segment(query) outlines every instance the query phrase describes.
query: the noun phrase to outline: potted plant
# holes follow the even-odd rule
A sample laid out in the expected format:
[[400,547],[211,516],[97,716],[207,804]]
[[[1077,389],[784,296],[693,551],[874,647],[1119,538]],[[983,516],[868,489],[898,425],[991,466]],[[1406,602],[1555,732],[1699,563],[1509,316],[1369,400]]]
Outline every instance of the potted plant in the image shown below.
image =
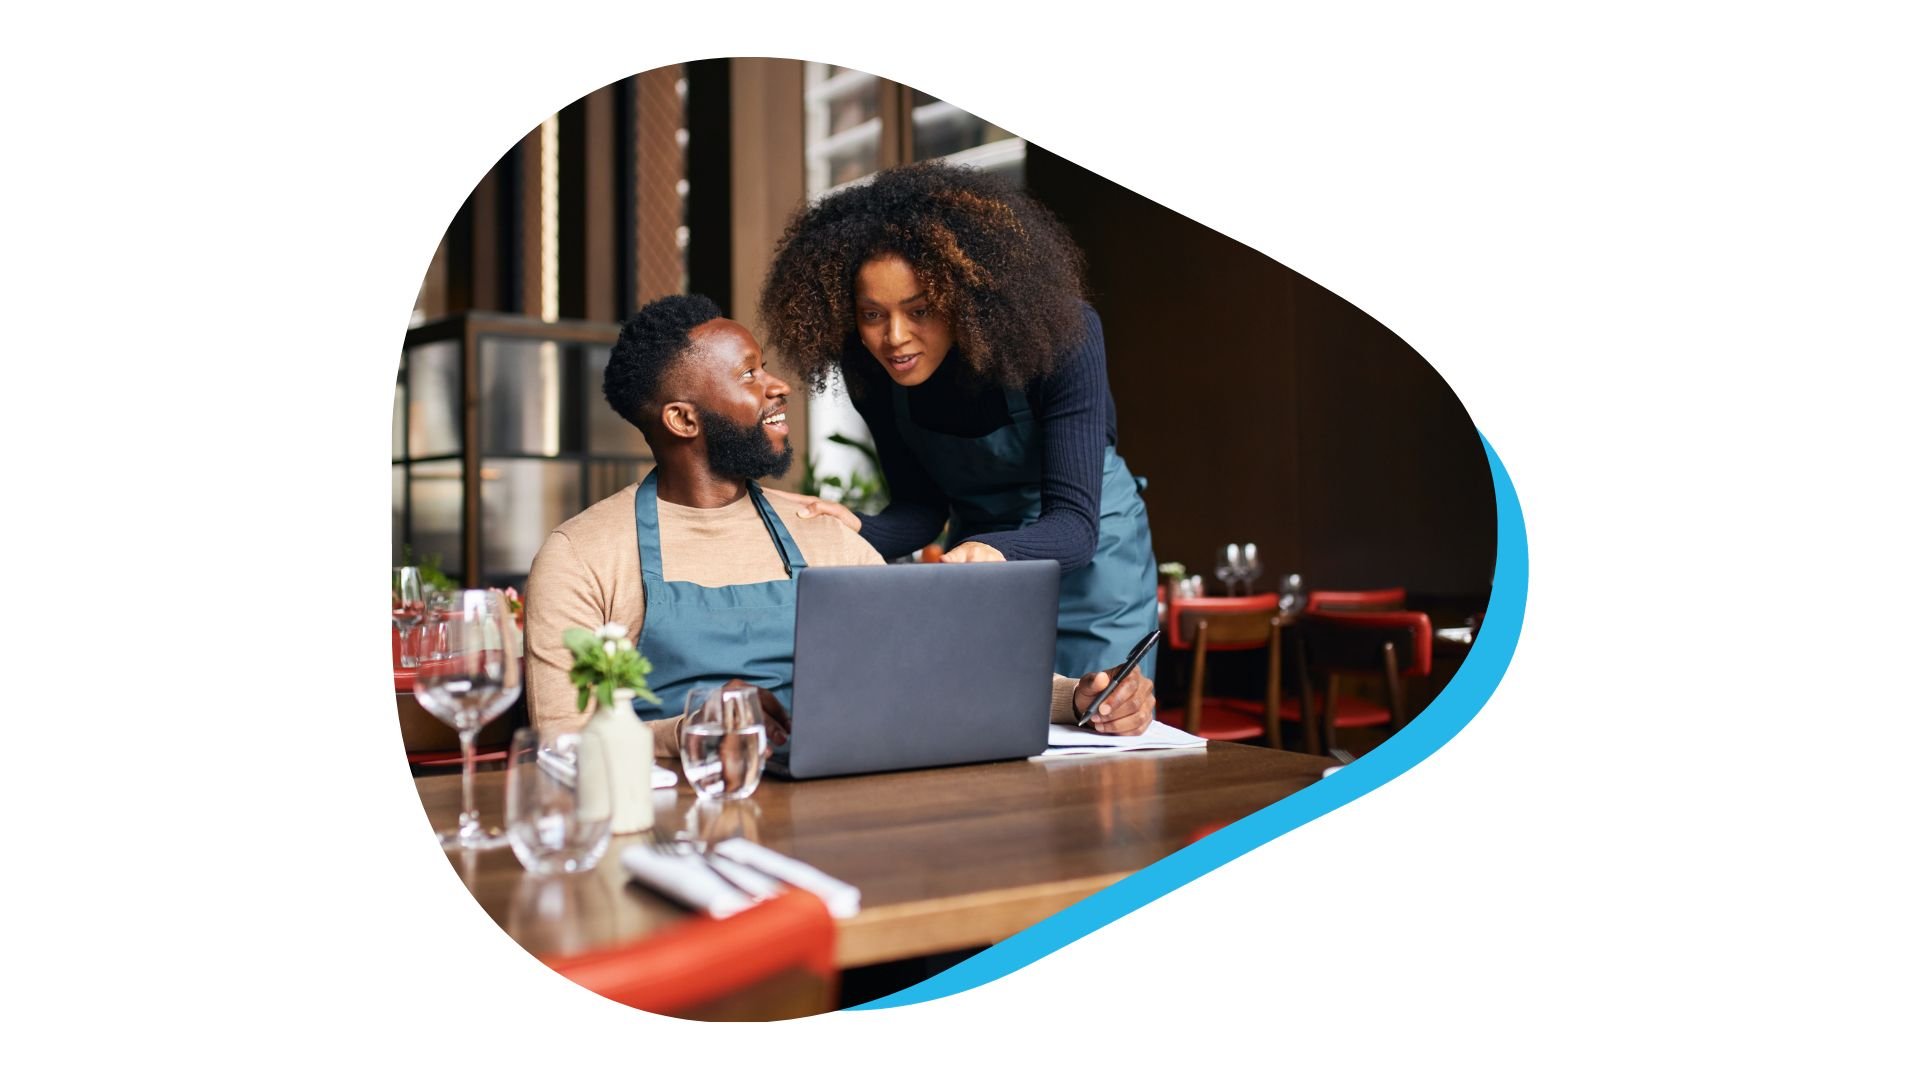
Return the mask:
[[652,826],[652,791],[653,751],[651,733],[632,708],[636,697],[658,705],[659,699],[646,685],[651,666],[628,639],[626,627],[610,622],[594,631],[575,626],[564,631],[563,641],[575,659],[568,676],[577,689],[576,708],[585,713],[593,703],[598,705],[586,726],[593,739],[582,746],[597,745],[608,755],[608,775],[612,802],[612,831],[617,834],[637,832]]

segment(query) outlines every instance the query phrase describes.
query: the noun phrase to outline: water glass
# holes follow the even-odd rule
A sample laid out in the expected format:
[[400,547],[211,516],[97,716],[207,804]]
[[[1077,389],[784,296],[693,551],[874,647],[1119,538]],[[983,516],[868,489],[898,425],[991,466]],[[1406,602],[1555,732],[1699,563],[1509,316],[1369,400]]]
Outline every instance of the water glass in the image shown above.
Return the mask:
[[429,588],[427,598],[425,619],[422,635],[421,653],[424,660],[445,660],[450,658],[447,643],[446,623],[456,603],[459,592]]
[[607,848],[611,832],[611,802],[605,753],[598,752],[597,739],[590,733],[542,737],[536,729],[528,728],[515,732],[508,757],[506,809],[508,838],[515,855],[530,873],[541,875],[592,870]]
[[697,688],[689,694],[687,712],[680,730],[680,754],[684,774],[699,799],[744,799],[752,795],[760,781],[768,738],[756,688],[719,689]]

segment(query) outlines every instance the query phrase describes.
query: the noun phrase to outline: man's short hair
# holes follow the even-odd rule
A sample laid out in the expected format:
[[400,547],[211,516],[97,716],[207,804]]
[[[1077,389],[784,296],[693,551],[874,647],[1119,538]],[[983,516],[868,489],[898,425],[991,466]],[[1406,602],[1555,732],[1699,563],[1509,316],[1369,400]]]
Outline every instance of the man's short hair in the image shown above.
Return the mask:
[[723,315],[716,304],[704,295],[668,295],[650,302],[632,314],[623,324],[617,343],[613,346],[603,379],[603,393],[609,405],[624,419],[645,431],[662,400],[662,383],[675,364],[692,348],[689,331]]

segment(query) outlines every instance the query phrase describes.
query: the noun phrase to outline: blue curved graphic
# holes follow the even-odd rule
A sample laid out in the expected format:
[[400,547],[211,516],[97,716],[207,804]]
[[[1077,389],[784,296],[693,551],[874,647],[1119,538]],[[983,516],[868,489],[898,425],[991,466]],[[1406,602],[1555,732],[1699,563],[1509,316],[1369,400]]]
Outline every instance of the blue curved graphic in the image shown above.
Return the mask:
[[1482,435],[1491,470],[1497,514],[1496,570],[1485,620],[1457,674],[1427,708],[1394,737],[1330,777],[1215,832],[919,984],[854,1008],[875,1009],[915,1004],[955,994],[993,981],[1041,958],[1255,848],[1364,795],[1418,764],[1459,732],[1488,701],[1511,661],[1522,626],[1528,579],[1528,556],[1524,524],[1517,497],[1502,463]]

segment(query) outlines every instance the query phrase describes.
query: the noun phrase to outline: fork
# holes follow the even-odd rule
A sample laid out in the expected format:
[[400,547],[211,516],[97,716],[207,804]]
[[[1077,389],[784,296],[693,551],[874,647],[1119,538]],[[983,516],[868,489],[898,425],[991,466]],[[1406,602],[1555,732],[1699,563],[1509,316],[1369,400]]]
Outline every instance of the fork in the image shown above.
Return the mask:
[[713,873],[757,902],[777,895],[775,891],[753,880],[737,874],[728,867],[722,857],[708,851],[695,841],[684,839],[666,832],[657,823],[646,841],[651,848],[661,855],[681,856],[690,853],[698,856]]

